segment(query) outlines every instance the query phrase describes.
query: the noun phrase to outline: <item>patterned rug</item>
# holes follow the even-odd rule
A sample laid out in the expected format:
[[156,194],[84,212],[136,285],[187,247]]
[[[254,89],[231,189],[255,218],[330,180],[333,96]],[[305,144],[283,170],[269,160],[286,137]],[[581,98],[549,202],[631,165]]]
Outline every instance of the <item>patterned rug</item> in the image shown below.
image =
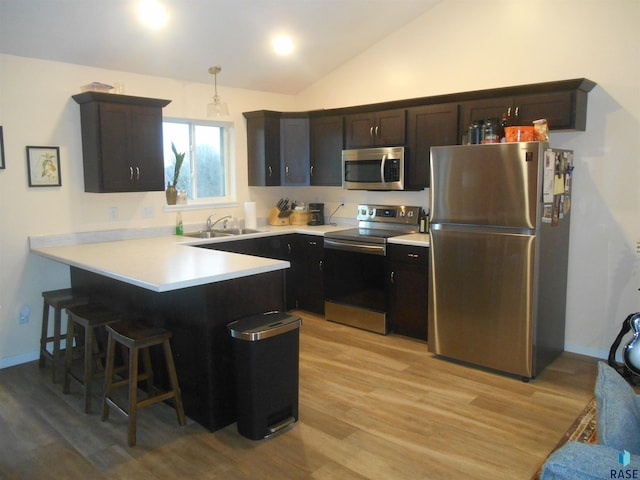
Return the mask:
[[[596,401],[595,397],[591,399],[583,410],[574,421],[554,448],[551,453],[552,453],[566,443],[572,441],[584,443],[597,443],[596,418]],[[541,472],[542,465],[531,479],[538,480]]]

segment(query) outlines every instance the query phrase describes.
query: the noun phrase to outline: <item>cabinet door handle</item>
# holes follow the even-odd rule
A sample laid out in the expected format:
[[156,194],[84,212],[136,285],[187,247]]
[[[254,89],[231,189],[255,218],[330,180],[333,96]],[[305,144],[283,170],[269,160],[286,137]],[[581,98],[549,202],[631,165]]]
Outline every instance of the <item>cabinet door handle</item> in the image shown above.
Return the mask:
[[511,117],[511,107],[508,107],[507,112],[507,117]]
[[129,167],[130,173],[130,180],[133,181],[134,177],[134,171],[132,166]]
[[140,180],[140,176],[141,170],[139,166],[136,166],[136,180]]
[[308,245],[309,244],[311,246],[316,246],[317,244],[317,242],[315,241],[309,241]]
[[409,258],[413,258],[415,259],[419,258],[419,254],[411,253],[409,253],[407,254]]
[[271,177],[272,175],[272,167],[270,166],[268,166],[268,176]]
[[310,176],[313,177],[314,175],[314,167],[312,164],[310,167]]
[[515,112],[514,112],[516,119],[519,115],[519,107],[516,107],[515,110]]
[[370,129],[370,136],[373,137],[374,137],[374,126],[371,126]]
[[378,124],[376,127],[375,125],[375,136],[378,137],[379,137],[380,126],[379,128]]
[[292,247],[291,249],[291,244],[289,243],[287,243],[287,248],[289,256],[291,253]]
[[320,260],[319,263],[319,268],[320,272],[323,272],[323,260]]
[[285,166],[285,175],[288,176],[289,176],[289,167],[287,166]]
[[390,283],[393,284],[394,284],[394,280],[395,272],[393,271],[391,271],[390,276]]

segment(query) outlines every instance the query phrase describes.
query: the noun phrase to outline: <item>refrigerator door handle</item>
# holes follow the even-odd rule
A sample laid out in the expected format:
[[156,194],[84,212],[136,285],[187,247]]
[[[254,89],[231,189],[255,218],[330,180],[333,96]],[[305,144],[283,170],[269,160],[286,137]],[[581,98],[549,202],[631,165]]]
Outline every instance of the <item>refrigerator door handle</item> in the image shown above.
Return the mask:
[[486,233],[501,234],[524,235],[535,235],[537,230],[528,228],[516,227],[509,227],[495,226],[497,227],[482,225],[471,225],[447,223],[430,223],[430,229],[436,231],[452,231],[463,232]]

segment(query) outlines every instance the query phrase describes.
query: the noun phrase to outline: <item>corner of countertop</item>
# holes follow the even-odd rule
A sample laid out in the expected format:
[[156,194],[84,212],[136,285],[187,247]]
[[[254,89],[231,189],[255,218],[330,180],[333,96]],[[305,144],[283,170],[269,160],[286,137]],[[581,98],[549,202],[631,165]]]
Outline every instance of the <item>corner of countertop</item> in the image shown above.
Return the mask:
[[175,234],[175,226],[170,226],[152,227],[147,227],[131,229],[117,229],[101,231],[93,231],[59,234],[28,235],[29,249],[71,245],[85,244],[114,241],[135,239]]

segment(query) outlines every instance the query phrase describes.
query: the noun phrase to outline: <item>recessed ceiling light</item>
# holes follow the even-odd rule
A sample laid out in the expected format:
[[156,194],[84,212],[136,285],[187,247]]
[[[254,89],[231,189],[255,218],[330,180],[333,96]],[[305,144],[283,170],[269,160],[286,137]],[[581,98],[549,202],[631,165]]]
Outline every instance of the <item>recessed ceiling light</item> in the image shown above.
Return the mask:
[[137,8],[138,16],[143,23],[151,28],[158,29],[162,27],[166,24],[168,17],[166,9],[157,0],[140,0]]
[[293,43],[290,37],[286,35],[279,35],[272,42],[275,52],[280,55],[286,55],[292,52],[293,48]]

